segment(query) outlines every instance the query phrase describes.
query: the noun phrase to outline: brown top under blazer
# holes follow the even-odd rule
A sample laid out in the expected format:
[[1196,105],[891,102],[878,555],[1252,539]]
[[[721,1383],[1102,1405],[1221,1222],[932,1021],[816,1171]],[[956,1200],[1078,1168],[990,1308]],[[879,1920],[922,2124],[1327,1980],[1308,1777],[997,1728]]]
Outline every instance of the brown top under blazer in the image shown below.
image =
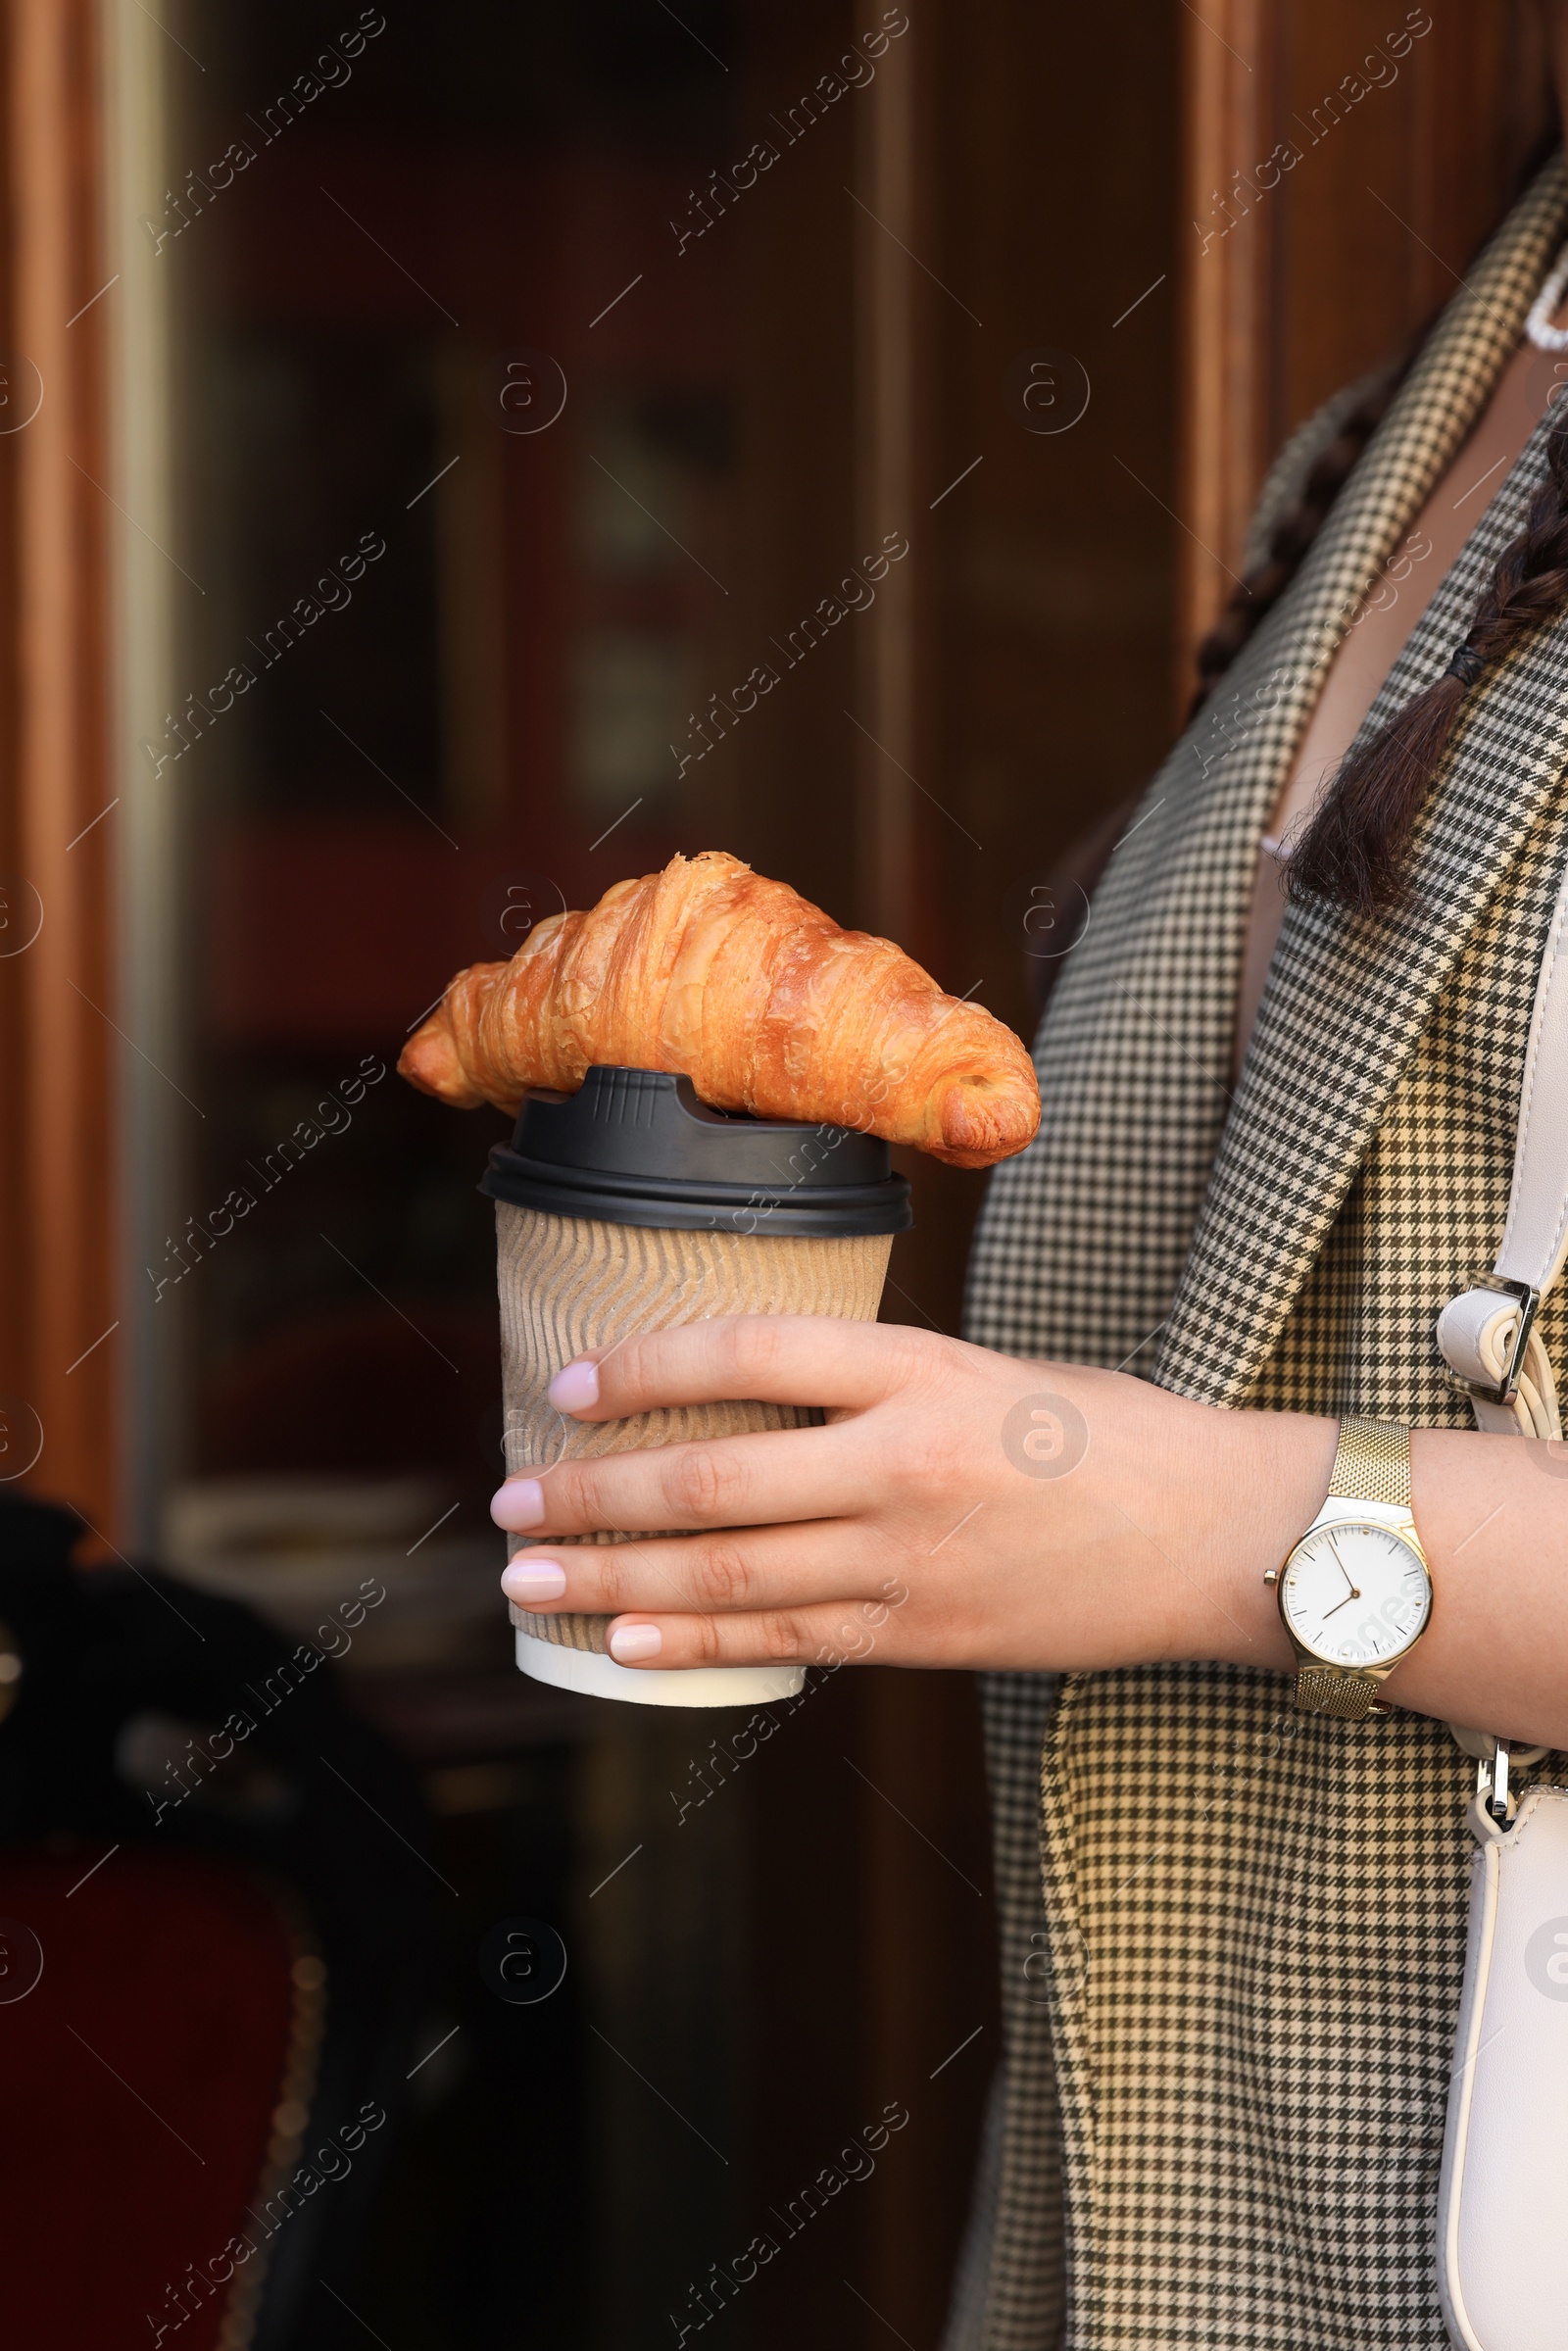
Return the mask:
[[[1117,850],[1044,1020],[1036,1050],[1045,1114],[1037,1144],[993,1178],[973,1255],[967,1336],[1014,1353],[1143,1369],[1164,1388],[1221,1406],[1383,1414],[1437,1428],[1470,1426],[1467,1402],[1445,1382],[1432,1332],[1441,1306],[1494,1255],[1507,1205],[1519,1086],[1539,963],[1568,844],[1568,617],[1545,623],[1471,695],[1416,833],[1410,908],[1366,919],[1329,906],[1290,906],[1235,1099],[1228,1089],[1241,956],[1260,838],[1349,614],[1452,459],[1521,337],[1526,313],[1568,228],[1568,190],[1559,159],[1539,176],[1455,296],[1344,490],[1298,575],[1151,785],[1144,819]],[[1005,2040],[948,2351],[1445,2351],[1432,2245],[1450,2051],[1461,1983],[1469,1851],[1461,1811],[1474,1772],[1442,1724],[1409,1714],[1356,1726],[1292,1714],[1284,1676],[1226,1665],[1175,1665],[1092,1674],[985,1677],[1002,1924]],[[1369,729],[1442,671],[1544,469],[1543,423],[1495,496],[1378,696]],[[1566,1362],[1561,1293],[1542,1318],[1554,1362]]]

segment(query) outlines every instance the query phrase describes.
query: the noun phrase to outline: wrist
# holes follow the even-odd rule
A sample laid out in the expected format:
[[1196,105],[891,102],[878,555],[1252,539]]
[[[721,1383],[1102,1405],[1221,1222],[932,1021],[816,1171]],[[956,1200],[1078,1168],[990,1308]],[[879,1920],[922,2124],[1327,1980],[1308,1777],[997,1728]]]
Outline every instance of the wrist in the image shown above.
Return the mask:
[[1182,1655],[1194,1661],[1211,1659],[1289,1671],[1296,1657],[1281,1621],[1274,1590],[1263,1583],[1267,1570],[1278,1567],[1319,1513],[1327,1494],[1338,1435],[1338,1420],[1306,1414],[1189,1406],[1206,1417],[1205,1443],[1190,1445],[1182,1496],[1192,1529],[1188,1544],[1195,1567],[1193,1598]]

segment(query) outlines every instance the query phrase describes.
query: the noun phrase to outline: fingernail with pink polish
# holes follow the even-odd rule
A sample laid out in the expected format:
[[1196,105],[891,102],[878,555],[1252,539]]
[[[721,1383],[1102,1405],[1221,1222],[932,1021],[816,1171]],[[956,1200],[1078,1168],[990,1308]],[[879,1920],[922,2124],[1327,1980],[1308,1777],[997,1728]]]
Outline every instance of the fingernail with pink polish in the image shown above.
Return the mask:
[[493,1522],[499,1527],[514,1532],[522,1532],[543,1522],[546,1515],[542,1484],[538,1479],[514,1478],[507,1481],[492,1497],[490,1508]]
[[564,1593],[566,1582],[564,1569],[554,1560],[540,1557],[519,1557],[509,1563],[501,1578],[502,1589],[509,1598],[522,1606],[558,1599]]
[[631,1624],[618,1627],[610,1634],[609,1641],[610,1653],[616,1662],[623,1664],[639,1663],[660,1653],[662,1643],[662,1635],[658,1627],[651,1624]]
[[562,1412],[575,1413],[592,1406],[599,1400],[599,1375],[597,1365],[590,1361],[579,1361],[567,1364],[551,1383],[548,1392],[550,1401]]

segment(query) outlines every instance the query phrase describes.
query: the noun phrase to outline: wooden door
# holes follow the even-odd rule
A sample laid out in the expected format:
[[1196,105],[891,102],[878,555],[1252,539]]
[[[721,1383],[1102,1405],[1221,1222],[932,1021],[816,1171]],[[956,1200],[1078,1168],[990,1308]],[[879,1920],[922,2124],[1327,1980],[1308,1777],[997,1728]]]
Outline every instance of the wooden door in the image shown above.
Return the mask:
[[1377,0],[1226,0],[1183,13],[1181,25],[1183,155],[1178,201],[1182,325],[1178,704],[1189,690],[1191,651],[1236,584],[1250,505],[1272,455],[1325,398],[1384,359],[1446,302],[1517,186],[1522,164],[1551,121],[1534,10],[1515,4],[1454,11],[1392,7]]

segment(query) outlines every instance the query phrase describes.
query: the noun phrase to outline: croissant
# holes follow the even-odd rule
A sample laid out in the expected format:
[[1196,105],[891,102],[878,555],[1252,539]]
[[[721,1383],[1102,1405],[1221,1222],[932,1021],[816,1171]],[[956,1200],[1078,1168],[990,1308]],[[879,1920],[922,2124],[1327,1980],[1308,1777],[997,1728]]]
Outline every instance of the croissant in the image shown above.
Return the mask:
[[1018,1151],[1033,1138],[1041,1114],[1035,1069],[1018,1036],[980,1006],[949,997],[895,944],[843,928],[787,885],[761,877],[729,854],[707,852],[690,860],[678,854],[662,872],[614,884],[589,912],[566,911],[538,925],[509,963],[476,964],[460,973],[404,1050],[397,1067],[416,1086],[459,1107],[486,1101],[512,1113],[531,1086],[574,1093],[594,1063],[684,1072],[710,1106],[766,1117],[845,1125],[918,1148],[956,1167],[981,1168]]

